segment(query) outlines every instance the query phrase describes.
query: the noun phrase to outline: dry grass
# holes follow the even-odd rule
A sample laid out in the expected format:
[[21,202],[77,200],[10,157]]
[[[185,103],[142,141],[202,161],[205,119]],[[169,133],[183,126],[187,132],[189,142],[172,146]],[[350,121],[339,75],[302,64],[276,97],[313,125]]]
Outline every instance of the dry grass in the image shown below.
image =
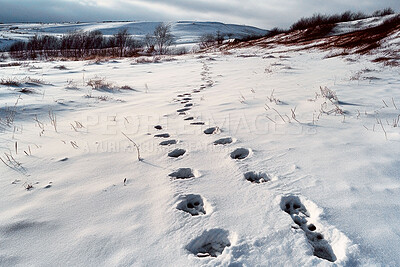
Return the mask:
[[0,64],[0,68],[3,67],[9,67],[20,66],[23,64],[19,62],[12,62],[10,63],[6,63]]
[[131,86],[127,85],[122,86],[118,86],[111,82],[108,82],[105,77],[97,77],[97,76],[87,81],[87,83],[86,84],[91,87],[92,90],[105,91],[109,91],[113,92],[117,90],[134,90]]
[[19,87],[23,85],[23,84],[30,85],[38,86],[41,85],[50,85],[50,83],[45,82],[43,79],[33,78],[29,76],[26,77],[21,79],[15,77],[11,77],[5,78],[0,79],[0,85],[11,86],[15,87]]
[[[299,46],[303,46],[303,48],[297,48],[298,50],[314,48],[319,48],[325,50],[331,50],[335,48],[340,48],[344,50],[341,52],[333,53],[328,56],[329,57],[344,55],[351,53],[365,54],[370,52],[375,49],[380,47],[383,39],[399,31],[400,31],[400,15],[395,15],[385,20],[379,25],[365,29],[339,35],[329,36],[335,24],[330,24],[322,25],[302,30],[279,34],[273,37],[265,37],[257,40],[236,44],[230,44],[224,47],[223,46],[224,51],[231,49],[243,47],[261,46],[266,48],[278,45],[286,45],[290,46],[294,45]],[[391,56],[378,58],[377,57],[376,62],[384,62],[389,65],[398,66],[398,56]]]
[[17,78],[13,78],[9,77],[10,78],[3,78],[0,80],[0,84],[2,85],[9,86],[18,87],[22,84],[21,83]]

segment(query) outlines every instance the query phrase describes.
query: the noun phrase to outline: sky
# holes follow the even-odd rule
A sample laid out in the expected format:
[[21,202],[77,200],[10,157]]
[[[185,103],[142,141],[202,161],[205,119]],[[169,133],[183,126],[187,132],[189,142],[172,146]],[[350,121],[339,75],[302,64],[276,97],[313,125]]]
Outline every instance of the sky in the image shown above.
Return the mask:
[[149,1],[141,0],[0,0],[0,22],[6,23],[13,22],[74,22],[78,21],[87,22],[110,20],[148,21],[178,21],[182,20],[203,21],[214,21],[255,26],[265,29],[276,27],[286,28],[301,17],[310,16],[315,13],[332,14],[342,12],[347,10],[371,13],[376,10],[390,7],[400,13],[400,0],[365,0],[361,1],[347,0],[153,0]]

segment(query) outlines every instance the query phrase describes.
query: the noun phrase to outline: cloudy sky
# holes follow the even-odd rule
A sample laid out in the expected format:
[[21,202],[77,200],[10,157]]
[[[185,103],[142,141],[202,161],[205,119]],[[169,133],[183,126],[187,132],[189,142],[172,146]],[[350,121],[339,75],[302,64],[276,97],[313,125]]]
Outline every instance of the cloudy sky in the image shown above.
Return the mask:
[[148,0],[25,0],[0,0],[0,22],[46,22],[79,21],[125,20],[166,21],[190,20],[205,21],[218,21],[228,23],[245,24],[268,29],[276,26],[281,27],[287,27],[301,17],[311,15],[315,13],[325,13],[330,14],[349,10],[370,13],[375,10],[390,7],[399,13],[400,5],[399,0],[365,0],[361,1],[349,0]]

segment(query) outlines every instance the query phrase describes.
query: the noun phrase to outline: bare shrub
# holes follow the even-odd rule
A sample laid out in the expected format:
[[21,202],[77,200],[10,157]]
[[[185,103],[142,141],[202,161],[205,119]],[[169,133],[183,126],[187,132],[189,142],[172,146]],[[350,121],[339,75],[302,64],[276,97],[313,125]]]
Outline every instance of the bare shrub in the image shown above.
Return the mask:
[[325,86],[324,89],[321,85],[320,87],[321,95],[329,100],[338,101],[338,99],[336,94],[337,93]]
[[2,85],[18,87],[22,84],[21,83],[18,79],[14,78],[3,78],[0,80],[0,84]]
[[90,79],[87,83],[88,86],[91,86],[93,90],[108,90],[113,89],[113,87],[112,83],[106,82],[106,80],[105,78],[101,78],[96,76],[95,78]]

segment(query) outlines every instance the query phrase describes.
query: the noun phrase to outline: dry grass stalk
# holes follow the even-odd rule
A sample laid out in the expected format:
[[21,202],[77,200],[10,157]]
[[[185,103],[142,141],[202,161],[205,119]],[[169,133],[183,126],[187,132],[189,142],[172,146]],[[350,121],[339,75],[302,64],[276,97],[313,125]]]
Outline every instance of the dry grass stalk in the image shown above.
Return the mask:
[[137,155],[138,161],[142,161],[143,160],[140,156],[140,152],[139,147],[132,139],[125,134],[126,133],[120,132],[131,142],[132,142],[135,147],[137,151]]

